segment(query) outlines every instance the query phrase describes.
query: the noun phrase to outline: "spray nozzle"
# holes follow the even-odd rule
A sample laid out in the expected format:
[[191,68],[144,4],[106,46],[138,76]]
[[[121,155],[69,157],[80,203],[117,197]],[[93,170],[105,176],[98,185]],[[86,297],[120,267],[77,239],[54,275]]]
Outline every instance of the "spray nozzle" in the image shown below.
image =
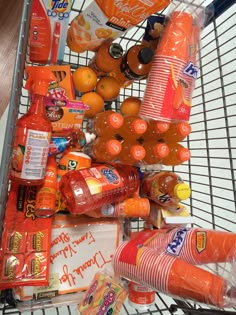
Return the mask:
[[46,96],[48,92],[48,87],[50,82],[55,81],[56,81],[56,79],[54,75],[50,70],[45,67],[35,66],[27,66],[26,68],[26,72],[28,77],[26,83],[25,88],[35,94]]

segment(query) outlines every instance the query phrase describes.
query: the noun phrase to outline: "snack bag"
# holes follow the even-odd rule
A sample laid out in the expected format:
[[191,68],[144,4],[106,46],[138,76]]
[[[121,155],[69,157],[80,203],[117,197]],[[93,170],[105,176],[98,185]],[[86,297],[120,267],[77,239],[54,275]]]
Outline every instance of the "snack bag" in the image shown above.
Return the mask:
[[94,0],[85,10],[72,20],[70,28],[68,29],[67,38],[67,44],[71,50],[80,53],[89,50],[95,51],[103,42],[108,40],[112,41],[120,36],[129,29],[136,25],[140,22],[144,20],[153,13],[159,11],[168,5],[171,2],[168,0],[148,1],[149,2],[132,0],[127,1],[107,0]]
[[85,294],[83,301],[79,305],[78,309],[82,315],[99,314],[107,314],[118,315],[125,300],[127,296],[126,290],[114,279],[108,275],[104,272],[97,272],[95,275],[93,280]]

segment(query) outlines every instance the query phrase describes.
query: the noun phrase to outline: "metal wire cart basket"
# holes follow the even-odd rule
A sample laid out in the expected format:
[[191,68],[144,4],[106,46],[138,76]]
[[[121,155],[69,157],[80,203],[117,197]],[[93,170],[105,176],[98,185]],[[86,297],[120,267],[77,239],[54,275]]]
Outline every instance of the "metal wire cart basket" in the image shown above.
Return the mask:
[[[195,220],[195,226],[200,227],[236,232],[236,170],[236,108],[235,104],[236,92],[236,5],[234,0],[219,1],[201,0],[200,5],[205,7],[208,17],[204,29],[202,30],[201,45],[199,52],[199,63],[200,69],[194,92],[193,103],[190,122],[192,126],[192,132],[184,144],[191,150],[191,160],[175,168],[191,186],[192,194],[188,205]],[[27,48],[31,0],[25,0],[24,2],[12,88],[12,92],[10,101],[0,173],[0,200],[1,230],[4,220],[4,214],[8,191],[8,172],[14,131],[17,117],[26,112],[29,104],[27,96],[22,92],[25,65],[28,63]],[[235,310],[222,311],[205,309],[192,303],[181,301],[177,301],[167,296],[156,293],[156,304],[149,310],[141,314],[193,314],[236,314]],[[130,47],[141,40],[145,29],[145,20],[117,40],[122,46],[125,51]],[[118,100],[108,105],[115,109],[119,109],[120,103],[128,96],[136,96],[142,98],[146,84],[144,80],[125,89],[122,89]],[[73,70],[80,65],[87,65],[94,53],[90,52],[79,54],[72,52],[66,47],[64,59],[65,64],[69,63]],[[35,314],[76,314],[75,308],[68,306],[52,310],[45,308],[42,302]],[[21,314],[6,302],[11,301],[11,291],[2,292],[2,303],[0,309],[0,314]],[[90,1],[73,1],[71,16],[71,20],[81,11],[85,8]],[[121,314],[140,314],[142,313],[124,304]],[[132,222],[133,231],[142,227],[139,220]]]

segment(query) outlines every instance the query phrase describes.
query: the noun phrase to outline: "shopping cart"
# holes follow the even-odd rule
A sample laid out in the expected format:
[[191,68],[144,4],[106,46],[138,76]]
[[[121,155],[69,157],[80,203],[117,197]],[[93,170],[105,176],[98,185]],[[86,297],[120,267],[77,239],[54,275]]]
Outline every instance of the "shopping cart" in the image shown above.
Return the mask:
[[[195,226],[214,229],[236,232],[236,184],[235,180],[236,174],[236,111],[235,101],[236,97],[236,7],[235,0],[216,1],[204,0],[200,1],[192,0],[194,4],[204,6],[208,17],[202,33],[201,47],[199,54],[200,73],[195,87],[191,117],[192,133],[185,143],[192,152],[191,160],[176,168],[179,174],[191,184],[192,196],[189,201],[191,212],[195,219]],[[4,146],[2,157],[0,175],[0,201],[1,231],[4,220],[4,213],[8,191],[8,172],[17,117],[27,111],[29,103],[26,91],[22,88],[24,84],[24,69],[28,59],[27,47],[31,1],[25,0],[23,9],[10,103],[6,129]],[[236,314],[236,310],[220,311],[205,310],[202,306],[187,302],[175,300],[165,295],[156,293],[156,304],[148,311],[141,314],[206,314]],[[119,109],[119,104],[125,98],[130,95],[142,98],[146,84],[143,80],[121,91],[119,98],[116,102],[106,104],[107,108]],[[118,40],[125,50],[141,40],[145,27],[145,21],[125,34]],[[73,70],[80,65],[87,65],[89,60],[93,55],[92,51],[80,54],[72,52],[66,47],[64,62],[70,64]],[[45,304],[50,307],[52,302],[47,303],[45,301],[31,303],[39,309],[34,314],[76,314],[76,307],[63,306],[62,308],[46,309]],[[1,295],[1,303],[0,314],[21,314],[10,305],[14,299],[11,291],[4,291]],[[71,14],[71,20],[91,1],[74,1]],[[125,304],[120,314],[132,315],[141,313]],[[134,220],[132,224],[133,231],[143,228],[141,220]],[[179,1],[174,1],[177,6]]]

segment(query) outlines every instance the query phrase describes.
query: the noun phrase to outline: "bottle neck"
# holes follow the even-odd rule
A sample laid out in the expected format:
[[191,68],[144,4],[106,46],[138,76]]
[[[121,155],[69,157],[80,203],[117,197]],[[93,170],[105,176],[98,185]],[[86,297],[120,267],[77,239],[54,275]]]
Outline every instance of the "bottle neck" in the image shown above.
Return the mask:
[[28,111],[28,114],[45,115],[46,115],[45,105],[44,104],[44,100],[45,96],[37,94],[36,94],[32,97],[32,101],[30,107]]

